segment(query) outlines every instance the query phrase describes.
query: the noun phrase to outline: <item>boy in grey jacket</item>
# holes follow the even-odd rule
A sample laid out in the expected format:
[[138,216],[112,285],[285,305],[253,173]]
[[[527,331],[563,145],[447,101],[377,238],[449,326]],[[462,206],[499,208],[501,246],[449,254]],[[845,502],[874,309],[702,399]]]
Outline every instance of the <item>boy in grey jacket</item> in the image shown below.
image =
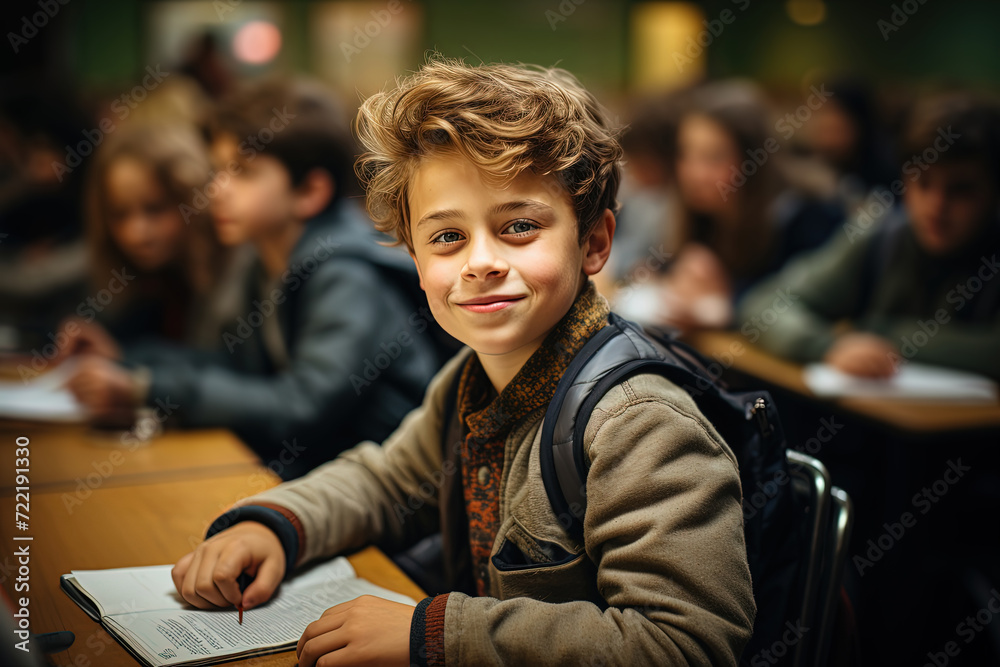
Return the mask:
[[[296,647],[300,665],[335,664],[627,664],[736,665],[750,635],[755,612],[744,542],[739,475],[733,454],[685,391],[659,376],[637,375],[611,389],[598,404],[587,426],[584,442],[590,466],[583,541],[569,535],[551,508],[541,479],[538,450],[542,417],[563,372],[586,341],[607,323],[608,307],[589,279],[604,266],[611,248],[622,150],[597,101],[565,71],[435,60],[392,90],[369,98],[359,111],[358,128],[366,150],[358,165],[366,181],[369,211],[380,227],[405,243],[416,264],[432,313],[446,331],[468,345],[434,378],[423,402],[381,446],[366,441],[303,478],[242,501],[215,524],[206,541],[176,564],[172,573],[179,594],[198,608],[262,604],[296,566],[373,544],[396,551],[437,530],[442,531],[451,593],[425,598],[415,608],[367,596],[332,608],[308,627]],[[446,443],[447,413],[458,418],[460,438]],[[257,576],[242,594],[236,578],[247,570]]]
[[427,384],[440,365],[428,328],[434,323],[407,294],[416,291],[417,275],[405,253],[378,244],[389,237],[377,233],[351,197],[356,149],[334,98],[325,89],[304,81],[266,81],[248,87],[220,105],[213,121],[211,150],[216,172],[213,184],[192,195],[191,206],[181,205],[181,213],[189,217],[196,207],[210,206],[216,232],[224,245],[250,244],[256,254],[234,320],[221,331],[216,350],[209,352],[157,343],[134,345],[125,350],[123,364],[94,355],[85,357],[70,385],[99,421],[123,412],[129,417],[137,403],[154,407],[161,421],[168,417],[186,428],[229,428],[256,451],[270,468],[287,480],[302,475],[363,439],[384,439],[419,402]]

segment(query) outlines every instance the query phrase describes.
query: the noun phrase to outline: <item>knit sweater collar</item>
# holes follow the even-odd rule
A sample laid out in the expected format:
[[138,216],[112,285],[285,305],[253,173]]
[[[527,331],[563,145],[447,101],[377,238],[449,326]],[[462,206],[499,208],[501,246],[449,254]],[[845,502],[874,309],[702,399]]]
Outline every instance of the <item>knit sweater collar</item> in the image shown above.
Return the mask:
[[518,420],[551,401],[557,384],[571,361],[590,338],[607,324],[609,305],[605,298],[598,293],[593,282],[588,281],[567,313],[557,324],[499,395],[492,386],[476,355],[472,355],[463,369],[459,385],[459,413],[475,439],[486,441],[505,435]]

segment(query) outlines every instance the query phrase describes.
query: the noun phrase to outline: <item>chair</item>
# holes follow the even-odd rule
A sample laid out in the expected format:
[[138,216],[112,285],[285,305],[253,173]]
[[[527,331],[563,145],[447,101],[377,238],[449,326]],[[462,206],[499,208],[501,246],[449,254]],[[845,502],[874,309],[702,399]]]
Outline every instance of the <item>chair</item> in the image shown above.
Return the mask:
[[801,605],[800,622],[810,630],[794,648],[792,664],[798,667],[825,667],[828,658],[836,620],[854,515],[853,505],[847,493],[831,485],[829,475],[824,465],[818,459],[789,449],[787,454],[794,492],[804,513],[804,523],[808,530],[807,549],[803,550],[803,569],[800,575]]
[[816,654],[815,667],[824,667],[830,654],[830,649],[848,554],[848,550],[854,519],[854,508],[848,494],[838,487],[833,487],[831,491],[832,503],[831,520],[822,572],[821,609],[815,642]]
[[815,631],[821,619],[825,592],[822,585],[825,554],[828,544],[830,513],[832,498],[830,478],[826,468],[818,459],[789,448],[787,455],[793,492],[803,513],[802,524],[805,539],[800,559],[799,590],[801,594],[798,607],[799,611],[798,619],[802,626],[809,629],[809,633],[795,644],[790,664],[799,667],[816,664],[818,652],[811,649],[817,645]]

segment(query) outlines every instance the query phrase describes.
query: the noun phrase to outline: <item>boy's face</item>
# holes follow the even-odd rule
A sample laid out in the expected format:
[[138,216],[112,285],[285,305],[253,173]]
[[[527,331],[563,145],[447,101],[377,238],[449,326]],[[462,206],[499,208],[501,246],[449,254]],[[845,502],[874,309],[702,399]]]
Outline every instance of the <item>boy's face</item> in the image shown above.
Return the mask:
[[230,245],[265,240],[272,235],[281,233],[294,217],[294,190],[288,170],[279,160],[269,155],[253,151],[249,155],[241,155],[236,137],[224,134],[216,138],[211,144],[211,158],[216,174],[214,186],[207,189],[210,199],[210,208],[218,237],[223,244]]
[[526,360],[567,312],[577,296],[587,274],[597,273],[588,252],[589,242],[579,245],[577,218],[568,195],[553,178],[523,172],[502,190],[484,180],[483,173],[465,158],[451,154],[425,157],[410,181],[409,210],[414,259],[434,317],[447,332],[482,355],[513,355]]
[[970,160],[930,166],[904,193],[904,201],[919,243],[930,254],[943,256],[964,249],[997,214],[998,196],[989,170],[977,162]]

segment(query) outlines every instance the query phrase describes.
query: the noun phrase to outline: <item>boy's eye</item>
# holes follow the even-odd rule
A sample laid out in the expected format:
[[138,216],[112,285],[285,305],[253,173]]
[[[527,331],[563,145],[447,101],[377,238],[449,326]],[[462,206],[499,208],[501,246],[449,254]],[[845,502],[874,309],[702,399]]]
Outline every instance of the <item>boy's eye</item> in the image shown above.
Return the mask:
[[452,231],[447,231],[438,235],[431,240],[432,243],[448,244],[460,241],[463,237],[458,232]]
[[520,234],[532,231],[538,228],[536,224],[528,220],[523,219],[514,221],[507,229],[508,232],[514,234]]

